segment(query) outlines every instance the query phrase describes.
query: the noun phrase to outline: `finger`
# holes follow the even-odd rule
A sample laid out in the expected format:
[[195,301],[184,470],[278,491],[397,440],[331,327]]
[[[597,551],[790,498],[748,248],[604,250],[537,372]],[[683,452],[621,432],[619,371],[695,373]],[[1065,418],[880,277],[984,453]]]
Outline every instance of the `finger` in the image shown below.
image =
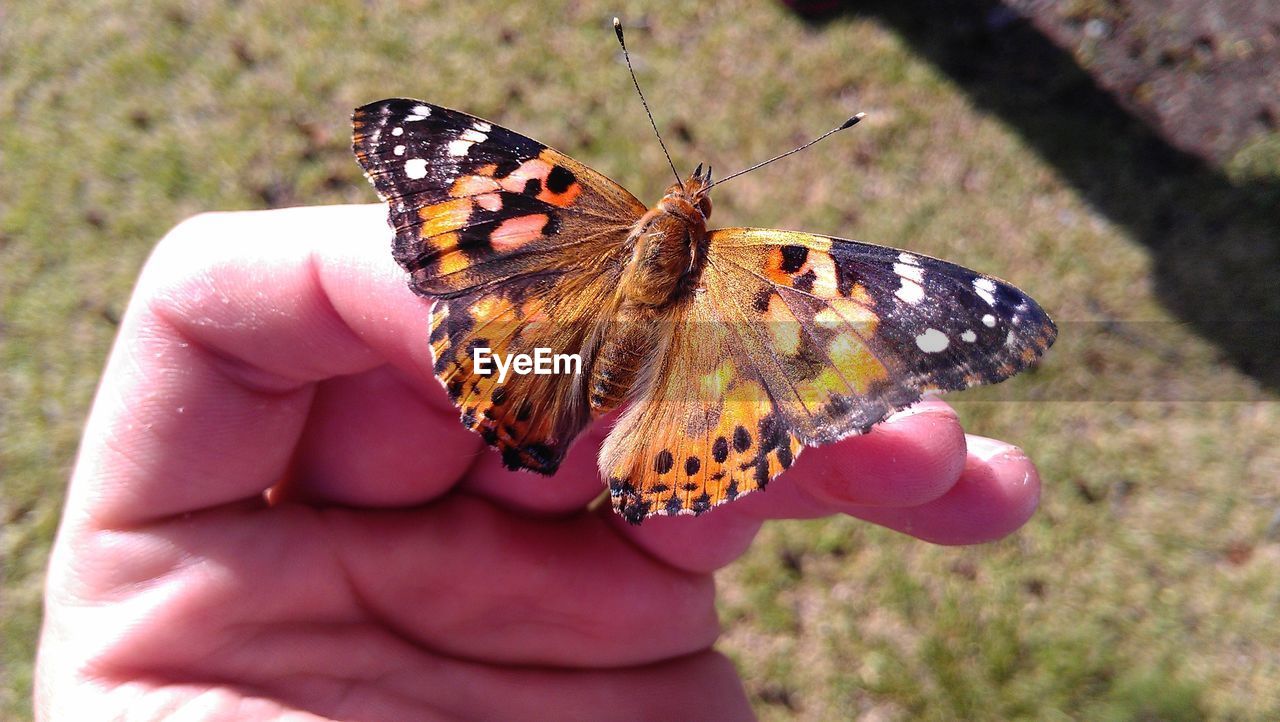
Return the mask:
[[157,248],[140,279],[112,353],[88,424],[69,503],[73,515],[81,503],[89,504],[99,524],[127,524],[258,496],[285,474],[310,405],[315,381],[364,371],[389,362],[431,383],[427,306],[404,288],[403,276],[386,251],[389,238],[381,206],[346,206],[201,216],[178,227]]
[[618,531],[661,560],[688,571],[707,572],[722,567],[744,553],[764,519],[813,518],[869,507],[914,507],[945,495],[955,484],[965,464],[965,436],[953,409],[941,401],[929,400],[893,416],[864,435],[852,437],[832,445],[805,449],[792,467],[763,490],[717,508],[702,517],[654,517],[637,526],[615,523]]
[[418,385],[405,379],[403,373],[387,365],[367,372],[328,380],[319,384],[298,447],[291,481],[278,498],[310,502],[327,502],[359,507],[413,506],[435,498],[453,486],[484,453],[480,438],[459,423],[457,412],[426,399]]
[[605,487],[599,475],[597,459],[599,447],[610,425],[607,419],[591,426],[573,443],[556,473],[549,477],[525,471],[512,471],[505,468],[498,453],[485,449],[460,488],[486,498],[508,509],[526,512],[549,514],[562,514],[583,509],[603,492]]
[[[865,434],[848,438],[836,444],[807,449],[797,460],[789,476],[793,486],[807,496],[827,506],[854,504],[870,506],[912,507],[940,497],[952,487],[964,467],[966,453],[965,436],[954,409],[942,401],[929,399],[897,413]],[[763,499],[756,501],[769,518],[792,517],[786,508],[774,508]],[[794,515],[804,516],[808,513],[801,506]]]
[[332,518],[338,554],[353,588],[358,589],[362,608],[400,635],[452,656],[505,663],[564,666],[612,666],[642,664],[709,648],[719,632],[714,606],[714,585],[709,575],[689,574],[652,559],[612,532],[599,518],[587,514],[556,521],[540,521],[507,512],[482,499],[456,494],[417,511],[370,514],[335,513]]
[[959,480],[944,496],[920,506],[909,508],[849,508],[847,513],[934,543],[952,545],[981,543],[1001,538],[1013,532],[1030,518],[1039,502],[1040,480],[1036,467],[1020,449],[1000,441],[976,436],[968,436],[969,453],[964,471]]

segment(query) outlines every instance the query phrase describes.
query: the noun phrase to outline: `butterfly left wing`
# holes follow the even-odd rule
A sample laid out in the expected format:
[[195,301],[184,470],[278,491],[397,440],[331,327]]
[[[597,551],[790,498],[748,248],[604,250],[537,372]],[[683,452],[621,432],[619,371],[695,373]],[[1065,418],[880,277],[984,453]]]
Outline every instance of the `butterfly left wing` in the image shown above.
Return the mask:
[[1009,284],[938,259],[880,246],[803,233],[757,229],[712,230],[707,265],[700,288],[677,313],[663,364],[638,391],[601,452],[601,464],[620,512],[634,523],[651,514],[697,513],[763,486],[789,466],[805,445],[825,444],[866,430],[896,410],[914,403],[927,391],[954,390],[1005,379],[1032,363],[1055,340],[1056,328],[1036,302]]
[[482,348],[492,356],[536,356],[539,349],[560,354],[581,353],[598,334],[625,262],[625,241],[632,225],[647,209],[628,192],[599,173],[537,141],[475,116],[417,100],[398,97],[366,105],[353,113],[353,149],[363,170],[389,208],[388,222],[395,231],[393,256],[411,276],[410,286],[417,294],[436,299],[431,334],[436,374],[460,412],[462,422],[501,452],[505,465],[551,474],[590,416],[584,392],[586,373],[511,374],[501,382],[492,358],[486,371],[474,354]]
[[454,297],[519,276],[573,272],[575,259],[590,267],[596,260],[619,252],[630,228],[648,209],[626,190],[603,175],[538,141],[469,114],[414,99],[396,98],[371,103],[353,112],[353,149],[359,163],[389,209],[388,222],[395,231],[394,257],[411,275],[411,288],[428,297]]

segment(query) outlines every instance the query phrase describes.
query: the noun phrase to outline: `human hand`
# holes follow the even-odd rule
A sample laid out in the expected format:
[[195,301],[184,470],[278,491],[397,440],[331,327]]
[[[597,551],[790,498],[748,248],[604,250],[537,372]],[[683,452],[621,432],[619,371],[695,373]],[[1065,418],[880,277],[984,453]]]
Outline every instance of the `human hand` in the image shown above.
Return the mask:
[[711,649],[718,633],[711,572],[741,555],[764,519],[849,514],[938,543],[970,543],[1002,537],[1026,521],[1037,502],[1039,481],[1031,462],[1013,446],[965,435],[949,406],[927,401],[857,437],[807,452],[767,489],[696,518],[655,518],[633,528],[605,508],[586,510],[603,489],[594,458],[602,433],[588,430],[552,479],[508,471],[459,420],[434,376],[427,337],[429,304],[411,293],[390,255],[382,205],[204,215],[180,225],[160,244],[138,282],[88,420],[50,570],[35,702],[44,719],[185,718],[402,720],[432,718],[750,718],[751,710],[731,664]]

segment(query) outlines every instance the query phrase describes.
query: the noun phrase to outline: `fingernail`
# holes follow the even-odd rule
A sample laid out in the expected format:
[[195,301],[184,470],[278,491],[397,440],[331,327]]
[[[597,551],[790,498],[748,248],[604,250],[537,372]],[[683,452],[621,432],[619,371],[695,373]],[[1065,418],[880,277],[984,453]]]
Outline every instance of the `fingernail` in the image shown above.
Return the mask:
[[994,439],[973,435],[967,435],[967,451],[985,462],[990,462],[998,457],[1009,458],[1025,458],[1025,454],[1019,447]]

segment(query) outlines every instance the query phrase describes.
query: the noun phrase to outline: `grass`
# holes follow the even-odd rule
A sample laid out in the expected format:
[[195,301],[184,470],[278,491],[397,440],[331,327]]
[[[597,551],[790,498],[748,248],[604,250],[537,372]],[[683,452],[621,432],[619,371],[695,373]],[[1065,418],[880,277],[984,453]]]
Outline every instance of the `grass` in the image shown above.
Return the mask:
[[[1157,253],[1071,180],[1124,138],[1082,138],[1065,125],[1051,152],[972,97],[890,24],[854,14],[811,27],[769,3],[540,4],[154,3],[148,11],[106,0],[92,3],[13,3],[0,14],[0,448],[3,585],[0,590],[0,718],[27,719],[43,569],[84,415],[131,284],[151,245],[178,220],[201,210],[373,201],[347,148],[350,108],[387,95],[414,95],[490,117],[575,155],[652,201],[666,182],[665,165],[617,55],[608,21],[615,12],[627,19],[639,74],[680,168],[710,160],[721,174],[784,150],[860,109],[870,114],[859,128],[778,166],[737,180],[717,194],[717,223],[800,228],[909,247],[1010,278],[1033,294],[1061,322],[1062,339],[1041,369],[990,391],[953,397],[970,431],[1016,441],[1038,461],[1045,483],[1042,509],[1023,531],[999,543],[960,549],[934,547],[850,519],[772,524],[744,559],[720,574],[726,650],[740,668],[759,715],[767,719],[1262,719],[1280,716],[1280,585],[1275,576],[1280,547],[1267,530],[1279,507],[1276,393],[1235,370],[1223,353],[1169,310],[1157,287]],[[1226,173],[1235,179],[1280,178],[1279,134],[1271,133],[1239,153]],[[1137,203],[1195,196],[1175,176],[1152,189],[1120,178],[1118,191]]]

